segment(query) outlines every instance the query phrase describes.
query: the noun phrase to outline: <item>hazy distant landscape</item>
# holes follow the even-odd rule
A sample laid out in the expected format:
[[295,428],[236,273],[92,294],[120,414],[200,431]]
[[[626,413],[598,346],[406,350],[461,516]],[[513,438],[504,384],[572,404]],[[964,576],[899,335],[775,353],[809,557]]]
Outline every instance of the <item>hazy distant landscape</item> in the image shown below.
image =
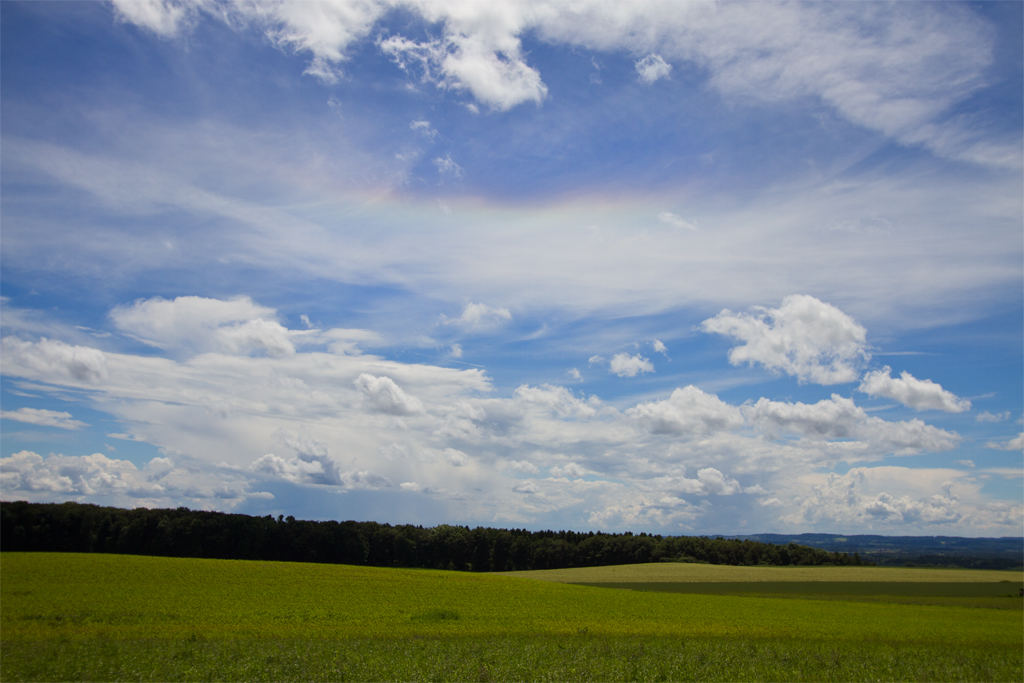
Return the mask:
[[862,559],[881,565],[919,564],[942,566],[954,566],[984,569],[1014,569],[1024,564],[1024,536],[995,538],[971,538],[940,536],[903,536],[849,535],[804,533],[800,534],[755,534],[735,537],[775,544],[795,543],[825,550],[860,554]]

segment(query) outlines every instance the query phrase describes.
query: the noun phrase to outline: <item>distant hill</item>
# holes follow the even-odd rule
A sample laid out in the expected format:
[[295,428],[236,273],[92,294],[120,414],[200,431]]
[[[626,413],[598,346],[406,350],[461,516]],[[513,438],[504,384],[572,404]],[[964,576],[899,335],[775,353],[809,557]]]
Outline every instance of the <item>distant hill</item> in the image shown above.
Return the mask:
[[1024,566],[1024,537],[974,538],[943,536],[900,536],[827,534],[823,533],[779,534],[766,533],[734,536],[730,538],[774,544],[794,543],[833,552],[858,553],[864,560],[887,566],[907,564],[995,569],[1012,569]]

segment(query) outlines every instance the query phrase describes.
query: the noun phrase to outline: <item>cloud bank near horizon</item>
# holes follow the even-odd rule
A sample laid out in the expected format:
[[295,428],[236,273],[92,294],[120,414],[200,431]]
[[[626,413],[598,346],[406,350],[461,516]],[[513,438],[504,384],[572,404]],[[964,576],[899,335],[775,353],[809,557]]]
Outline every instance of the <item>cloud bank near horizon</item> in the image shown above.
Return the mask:
[[[550,384],[518,386],[509,398],[494,397],[487,373],[389,361],[353,346],[329,347],[340,336],[373,337],[342,330],[273,328],[272,343],[224,344],[218,331],[248,329],[279,314],[243,296],[228,300],[180,297],[140,300],[110,311],[114,327],[161,350],[167,358],[112,352],[42,338],[34,342],[11,334],[3,339],[2,374],[37,392],[81,392],[86,403],[117,418],[129,432],[113,436],[151,443],[163,453],[142,467],[101,454],[41,456],[26,450],[0,460],[6,497],[86,496],[123,505],[167,505],[184,500],[195,506],[228,507],[274,498],[266,487],[274,482],[340,491],[393,490],[443,501],[462,517],[502,524],[578,508],[586,525],[695,529],[729,498],[728,506],[763,510],[786,524],[809,520],[839,528],[893,529],[909,520],[923,528],[969,522],[974,529],[994,532],[1020,522],[1022,507],[984,501],[975,471],[868,466],[896,457],[955,450],[962,436],[915,420],[886,420],[872,415],[839,393],[813,404],[762,399],[735,406],[691,384],[622,410],[593,396]],[[778,329],[795,301],[806,314],[795,338],[804,363],[791,364],[795,376],[854,337],[852,357],[860,355],[866,331],[838,309],[809,296],[790,297],[772,313]],[[931,382],[913,380],[939,401],[907,401],[917,410],[963,408],[965,402]],[[610,372],[634,379],[647,359],[622,353],[611,360]],[[856,464],[845,477],[822,480],[805,472]],[[737,315],[725,310],[701,326],[710,333]],[[65,413],[42,416],[57,426],[82,425]],[[889,491],[874,470],[896,473],[900,485]],[[889,366],[863,375],[868,387],[889,375]],[[289,353],[277,352],[291,334],[304,341]],[[941,501],[930,488],[941,471]],[[818,378],[837,385],[831,370]],[[493,311],[480,303],[466,311]]]

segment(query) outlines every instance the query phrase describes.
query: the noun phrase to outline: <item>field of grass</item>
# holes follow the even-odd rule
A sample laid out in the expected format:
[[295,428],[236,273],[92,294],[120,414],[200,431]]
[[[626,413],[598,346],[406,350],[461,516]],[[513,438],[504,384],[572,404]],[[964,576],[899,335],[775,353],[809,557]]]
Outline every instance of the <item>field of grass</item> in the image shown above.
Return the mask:
[[1024,572],[979,570],[853,566],[733,566],[687,563],[665,562],[659,563],[513,572],[506,572],[501,575],[567,583],[598,583],[731,582],[839,582],[944,583],[996,583],[1006,581],[1016,583],[1024,582]]
[[[589,680],[848,680],[872,678],[918,680],[1021,680],[1024,643],[1024,614],[1020,610],[866,602],[616,590],[494,575],[327,565],[80,554],[7,553],[0,556],[0,663],[4,680],[116,680],[274,679]],[[994,573],[966,572],[976,578]],[[1020,598],[994,598],[1017,604]]]

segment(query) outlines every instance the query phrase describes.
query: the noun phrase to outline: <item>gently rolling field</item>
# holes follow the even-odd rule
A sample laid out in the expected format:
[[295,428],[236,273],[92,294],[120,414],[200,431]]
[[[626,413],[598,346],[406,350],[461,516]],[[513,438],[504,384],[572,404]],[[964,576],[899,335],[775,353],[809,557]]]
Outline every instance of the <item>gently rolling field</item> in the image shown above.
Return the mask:
[[608,583],[721,582],[874,582],[907,583],[995,583],[1006,581],[1017,583],[1024,581],[1024,572],[956,569],[901,568],[861,566],[734,566],[688,563],[663,562],[659,563],[513,572],[505,572],[500,575],[568,583]]
[[[486,574],[307,564],[82,554],[8,553],[0,556],[0,652],[5,680],[84,679],[294,678],[299,679],[379,678],[628,680],[661,678],[816,680],[877,678],[986,680],[1021,679],[1024,627],[1021,611],[956,606],[928,606],[614,590]],[[642,567],[615,575],[636,580]],[[965,572],[976,579],[994,573]]]
[[661,563],[503,573],[509,576],[597,587],[644,591],[717,595],[736,595],[932,605],[951,605],[1016,610],[1024,609],[1024,601],[1004,599],[1008,597],[1024,597],[1024,573],[1011,571],[861,567],[752,567],[675,563]]

